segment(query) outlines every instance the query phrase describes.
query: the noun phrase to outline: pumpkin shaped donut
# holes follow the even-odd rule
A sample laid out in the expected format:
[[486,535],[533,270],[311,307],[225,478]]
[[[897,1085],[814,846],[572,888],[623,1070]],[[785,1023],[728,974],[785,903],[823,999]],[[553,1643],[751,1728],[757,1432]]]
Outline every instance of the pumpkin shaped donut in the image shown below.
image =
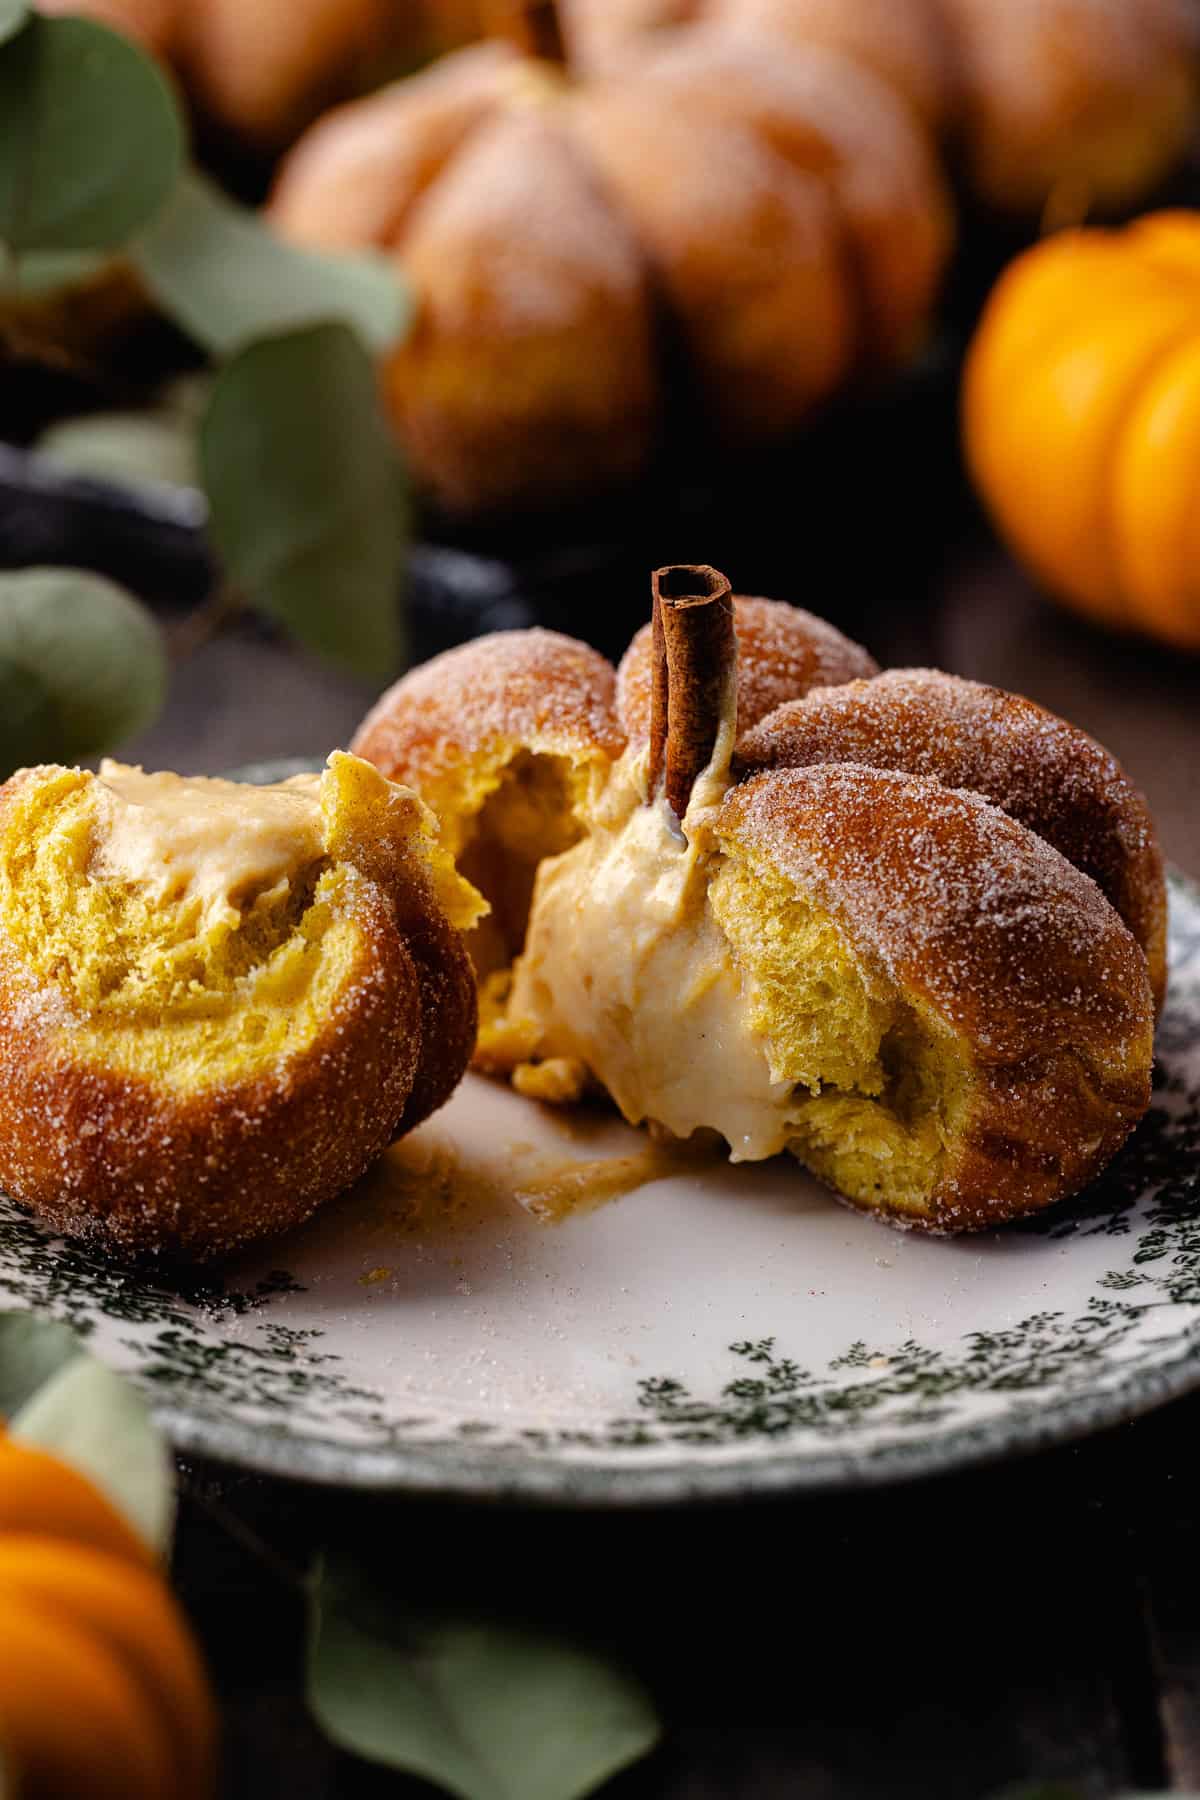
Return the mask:
[[451,511],[486,512],[629,481],[646,467],[662,435],[668,385],[667,341],[716,436],[735,443],[766,442],[790,432],[859,371],[904,360],[923,336],[951,239],[950,205],[936,159],[908,111],[869,70],[818,47],[784,56],[722,26],[646,52],[609,78],[570,63],[553,7],[514,5],[510,37],[458,51],[418,76],[325,116],[281,163],[267,215],[285,237],[319,246],[375,248],[396,256],[416,299],[412,330],[388,360],[384,383],[394,420],[422,484]]
[[206,1259],[294,1225],[355,1180],[378,1154],[450,1096],[469,1059],[476,1028],[475,981],[456,926],[473,924],[485,903],[454,870],[424,805],[362,761],[335,753],[324,772],[265,789],[102,764],[99,774],[49,766],[18,772],[0,792],[0,1188],[60,1230],[125,1254]]
[[775,45],[777,57],[820,46],[872,73],[958,158],[969,188],[990,208],[1013,214],[1036,215],[1048,204],[1070,217],[1129,206],[1161,180],[1185,151],[1194,127],[1200,60],[1200,19],[1191,0],[903,0],[694,0],[568,0],[568,19],[582,59],[610,72],[630,68],[665,42],[718,22]]
[[[568,1102],[592,1086],[607,1091],[626,1118],[681,1139],[715,1133],[738,1161],[790,1151],[852,1204],[905,1224],[950,1231],[984,1227],[1042,1207],[1084,1185],[1112,1156],[1148,1106],[1155,1004],[1143,949],[1095,881],[1048,840],[1052,801],[1022,803],[1017,754],[979,752],[977,766],[1014,813],[953,781],[952,745],[943,773],[870,765],[871,730],[828,732],[806,767],[761,766],[797,714],[890,692],[887,676],[820,689],[821,671],[870,667],[869,657],[811,616],[762,601],[736,602],[716,570],[681,565],[655,575],[653,627],[630,647],[617,685],[625,748],[603,671],[581,647],[514,643],[507,654],[522,671],[519,704],[506,714],[500,674],[485,697],[472,691],[500,644],[452,653],[387,696],[358,740],[360,750],[406,744],[403,776],[428,797],[470,790],[471,773],[520,766],[524,720],[571,713],[577,723],[551,753],[571,781],[569,825],[561,802],[538,827],[544,849],[522,875],[525,911],[508,915],[507,964],[486,967],[480,1061],[531,1097]],[[1105,857],[1124,841],[1112,814],[1146,825],[1135,797],[1088,739],[1043,727],[1043,754],[1081,767],[1083,823],[1058,837],[1111,875]],[[418,723],[435,690],[439,718],[469,721],[428,749]],[[1009,712],[984,691],[962,730],[1004,727]],[[1154,844],[1131,838],[1124,849],[1150,888]],[[538,692],[553,663],[576,669],[576,688]],[[1012,699],[1022,750],[1038,748],[1037,723]],[[486,811],[476,810],[460,840],[475,855]],[[462,859],[487,894],[495,866]],[[1048,783],[1065,809],[1072,783],[1063,771]],[[582,694],[600,710],[580,729]],[[936,698],[923,730],[937,738]]]
[[1036,833],[1098,884],[1145,952],[1157,1007],[1161,1007],[1166,987],[1166,898],[1162,855],[1146,801],[1109,752],[1086,733],[1025,698],[936,670],[890,670],[870,680],[825,687],[777,708],[737,741],[737,764],[743,772],[845,762],[930,777],[949,787],[971,789]]

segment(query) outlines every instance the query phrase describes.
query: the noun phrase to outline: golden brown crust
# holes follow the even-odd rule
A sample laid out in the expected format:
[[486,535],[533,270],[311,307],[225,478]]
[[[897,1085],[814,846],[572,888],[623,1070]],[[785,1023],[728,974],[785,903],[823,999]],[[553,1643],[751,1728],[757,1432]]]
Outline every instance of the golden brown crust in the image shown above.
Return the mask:
[[897,93],[923,122],[936,128],[946,117],[952,102],[953,72],[950,48],[936,0],[907,0],[900,6],[889,0],[559,0],[566,18],[574,61],[590,72],[619,73],[671,28],[713,20],[746,28],[749,41],[774,41],[774,55],[785,49],[815,45],[836,51],[867,68]]
[[480,44],[450,56],[419,75],[333,109],[307,131],[280,162],[266,211],[273,224],[290,239],[322,246],[395,248],[416,204],[472,132],[503,105],[503,82],[517,58],[507,44]]
[[953,100],[954,72],[949,41],[937,0],[907,0],[900,6],[889,0],[723,0],[722,14],[760,32],[768,29],[795,43],[822,45],[866,66],[904,100],[921,121],[936,130],[944,123]]
[[[734,603],[738,653],[738,739],[783,703],[817,688],[876,674],[877,666],[869,653],[819,617],[785,602],[735,596]],[[653,660],[652,626],[646,624],[634,637],[617,671],[616,704],[621,723],[633,744],[649,741]]]
[[318,1038],[303,1055],[245,1082],[186,1095],[79,1059],[72,1046],[71,1023],[11,956],[0,956],[0,1081],[6,1099],[0,1137],[0,1186],[64,1234],[85,1239],[124,1256],[206,1260],[300,1224],[324,1201],[354,1182],[391,1141],[414,1083],[422,1048],[420,995],[415,969],[385,898],[364,881],[355,900],[361,934],[358,964],[343,986]]
[[649,458],[659,401],[649,276],[637,239],[552,109],[504,111],[480,124],[416,206],[398,247],[416,302],[414,322],[391,356],[385,371],[386,394],[416,465],[445,507],[456,511],[495,512],[534,496],[543,502],[624,481],[637,473]]
[[580,90],[573,100],[570,124],[577,141],[632,227],[688,361],[691,380],[720,432],[732,442],[766,442],[795,430],[847,377],[859,350],[857,310],[836,198],[822,177],[787,163],[750,125],[732,117],[707,117],[703,106],[681,106],[647,74],[643,80],[633,76]]
[[418,980],[421,1054],[405,1108],[391,1135],[396,1138],[405,1135],[445,1104],[458,1085],[474,1051],[478,1022],[476,974],[462,937],[436,906],[423,903],[397,910],[397,919]]
[[624,747],[624,737],[615,715],[615,673],[605,658],[578,640],[541,628],[488,635],[455,648],[412,670],[383,695],[359,728],[352,748],[390,779],[411,785],[437,808],[437,794],[462,768],[477,772],[502,766],[522,749],[583,762],[615,759]]
[[645,111],[654,116],[666,107],[694,120],[748,129],[796,179],[818,182],[832,200],[842,249],[838,263],[858,359],[889,364],[908,357],[922,339],[953,238],[950,198],[933,146],[896,93],[870,66],[802,34],[783,42],[718,23],[651,39],[638,60]]
[[736,852],[763,858],[836,919],[856,952],[937,1028],[952,1033],[970,1073],[969,1100],[939,1178],[921,1213],[900,1216],[935,1229],[978,1229],[1040,1208],[1079,1189],[1108,1162],[1149,1105],[1154,1005],[1141,949],[1095,885],[1040,838],[977,796],[924,778],[843,763],[761,773],[729,792],[718,819],[718,836]]
[[738,764],[743,771],[846,762],[931,777],[950,787],[971,789],[1038,834],[1098,884],[1145,951],[1156,1004],[1161,1007],[1166,985],[1166,897],[1161,853],[1147,803],[1111,755],[1089,735],[1023,697],[934,670],[892,670],[868,680],[817,690],[772,712],[738,742]]

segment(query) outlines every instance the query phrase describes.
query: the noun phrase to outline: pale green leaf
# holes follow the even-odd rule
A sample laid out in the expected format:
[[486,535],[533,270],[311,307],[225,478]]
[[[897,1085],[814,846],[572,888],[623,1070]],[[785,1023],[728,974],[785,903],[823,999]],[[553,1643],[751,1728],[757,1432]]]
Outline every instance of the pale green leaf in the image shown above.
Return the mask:
[[6,1421],[19,1411],[49,1379],[82,1354],[82,1342],[77,1333],[63,1322],[20,1311],[1,1311],[0,1316],[0,1421]]
[[194,172],[184,176],[167,207],[132,246],[131,255],[148,289],[169,316],[207,350],[225,356],[255,339],[323,321],[338,320],[352,327],[369,347],[381,352],[399,339],[408,319],[409,301],[397,264],[373,253],[321,253],[285,243],[252,213],[232,202],[210,182]]
[[430,1780],[462,1800],[577,1800],[653,1749],[661,1730],[649,1697],[632,1677],[592,1650],[538,1630],[462,1617],[413,1616],[389,1609],[379,1595],[377,1577],[345,1556],[329,1559],[316,1584],[309,1668],[309,1706],[333,1742],[367,1759]]
[[12,37],[25,22],[28,15],[28,7],[23,0],[0,0],[0,45]]
[[177,100],[157,65],[126,38],[88,19],[34,16],[0,48],[0,240],[12,252],[105,249],[122,245],[161,209],[177,180],[183,161],[184,133]]
[[26,1313],[0,1313],[0,1415],[7,1418],[11,1436],[38,1445],[69,1463],[94,1483],[150,1545],[162,1553],[169,1546],[174,1514],[173,1470],[170,1455],[144,1401],[129,1383],[86,1353],[81,1340],[63,1323]]
[[378,680],[395,668],[399,657],[399,601],[407,518],[399,461],[390,429],[382,415],[371,359],[346,326],[331,323],[263,340],[242,351],[216,378],[200,438],[202,475],[210,506],[210,533],[232,586],[245,600],[279,620],[299,641],[332,661]]
[[11,285],[18,296],[28,299],[55,295],[69,289],[85,286],[106,271],[112,271],[120,266],[120,259],[105,250],[49,250],[45,251],[28,251],[22,254],[13,271]]
[[60,421],[43,433],[35,448],[68,472],[131,486],[195,486],[199,480],[195,425],[182,412],[149,410],[90,414]]
[[5,779],[12,769],[24,764],[53,759],[52,747],[59,739],[58,712],[54,694],[38,670],[27,662],[7,655],[0,648],[0,780]]
[[161,632],[147,611],[121,589],[101,577],[73,569],[37,568],[0,575],[0,777],[25,762],[73,760],[114,747],[152,722],[166,697],[167,665]]

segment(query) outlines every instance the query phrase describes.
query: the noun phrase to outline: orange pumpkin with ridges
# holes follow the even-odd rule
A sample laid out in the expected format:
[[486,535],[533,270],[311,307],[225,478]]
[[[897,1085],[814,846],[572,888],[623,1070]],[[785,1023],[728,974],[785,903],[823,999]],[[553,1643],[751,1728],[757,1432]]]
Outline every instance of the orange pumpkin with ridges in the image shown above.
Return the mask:
[[6,1437],[0,1427],[0,1767],[23,1800],[56,1800],[59,1795],[86,1794],[94,1800],[205,1800],[213,1791],[216,1720],[200,1658],[149,1548],[90,1481],[52,1454]]
[[1121,231],[1079,230],[1052,237],[1017,260],[996,285],[968,354],[963,391],[964,444],[972,476],[1003,537],[1046,589],[1100,623],[1147,632],[1183,648],[1200,649],[1200,322],[1200,215],[1175,211],[1150,216]]

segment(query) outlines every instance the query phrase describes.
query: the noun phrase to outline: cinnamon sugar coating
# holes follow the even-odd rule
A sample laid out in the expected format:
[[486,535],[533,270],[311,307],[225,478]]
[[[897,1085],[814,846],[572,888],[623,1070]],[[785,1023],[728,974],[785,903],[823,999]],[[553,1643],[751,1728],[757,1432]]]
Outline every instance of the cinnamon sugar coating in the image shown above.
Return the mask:
[[[621,187],[622,170],[629,166],[634,178],[626,197],[631,216],[645,225],[648,245],[665,250],[667,288],[686,311],[690,304],[689,267],[699,267],[691,236],[726,239],[739,228],[738,216],[722,209],[722,193],[731,176],[743,185],[742,207],[755,187],[783,196],[792,184],[816,185],[833,203],[832,288],[845,290],[849,340],[866,362],[892,363],[906,359],[923,340],[931,293],[949,253],[953,222],[932,145],[914,123],[911,111],[869,63],[803,31],[783,40],[743,29],[738,0],[734,17],[648,37],[618,80],[599,88],[593,102],[603,111],[617,94],[620,128],[592,146],[600,162]],[[708,130],[748,131],[771,153],[757,168],[735,169],[731,147],[723,151],[723,167],[703,185],[681,159],[677,177],[694,182],[701,196],[689,214],[677,193],[655,204],[645,166],[649,152],[637,153],[639,115],[661,130],[667,108]],[[749,353],[744,343],[732,368],[775,382],[785,393],[796,378],[785,357],[774,369],[762,362],[764,344]],[[708,295],[697,295],[701,337],[706,349],[717,340],[710,315],[726,284],[727,268],[718,260]],[[801,366],[816,350],[791,340],[791,362]],[[783,405],[781,397],[754,396],[766,418]],[[808,234],[827,230],[830,215],[823,208],[814,212]],[[753,263],[748,258],[737,272],[739,283],[753,282]],[[746,401],[727,397],[735,422]],[[828,347],[816,361],[821,370],[832,367]],[[726,240],[721,253],[732,260],[732,247]],[[762,248],[761,225],[751,241]]]
[[0,1185],[57,1230],[129,1258],[208,1261],[301,1223],[325,1200],[356,1181],[394,1137],[416,1078],[422,1043],[420,993],[416,970],[382,897],[363,891],[356,901],[362,933],[361,955],[320,1036],[284,1074],[277,1070],[184,1097],[143,1078],[106,1069],[73,1054],[70,1022],[9,958],[0,952],[0,1081],[6,1099],[0,1145]]
[[[735,624],[738,648],[738,700],[737,723],[739,738],[787,700],[794,700],[814,689],[876,674],[877,666],[870,654],[823,619],[785,602],[734,596]],[[649,737],[653,662],[652,629],[648,624],[635,635],[617,670],[616,711],[631,742],[638,745]]]
[[592,71],[616,72],[644,53],[647,44],[670,35],[670,28],[711,21],[744,29],[749,40],[777,52],[818,46],[868,69],[901,98],[924,124],[939,129],[952,108],[954,72],[948,34],[936,0],[834,0],[561,0],[576,60]]
[[[450,650],[413,669],[382,696],[357,731],[352,748],[391,779],[414,786],[440,812],[438,796],[446,783],[454,788],[458,774],[500,767],[521,750],[582,762],[614,760],[624,747],[624,736],[615,712],[615,673],[606,659],[587,645],[557,632],[539,628],[487,635]],[[451,818],[448,839],[454,836]]]
[[773,711],[739,740],[737,759],[742,772],[846,762],[930,777],[949,787],[971,789],[1043,838],[1099,886],[1145,951],[1156,1003],[1161,1006],[1166,984],[1166,901],[1162,857],[1148,805],[1112,755],[1086,733],[1021,696],[931,669],[890,670],[872,679],[820,688]]
[[761,858],[834,919],[859,957],[902,995],[928,1027],[951,1037],[969,1074],[968,1098],[938,1181],[919,1215],[906,1209],[908,1221],[953,1231],[1000,1223],[1077,1191],[1108,1162],[1148,1106],[1154,1004],[1141,949],[1096,886],[1045,841],[972,792],[949,789],[928,778],[842,763],[760,773],[732,789],[721,806],[717,834],[730,852]]

